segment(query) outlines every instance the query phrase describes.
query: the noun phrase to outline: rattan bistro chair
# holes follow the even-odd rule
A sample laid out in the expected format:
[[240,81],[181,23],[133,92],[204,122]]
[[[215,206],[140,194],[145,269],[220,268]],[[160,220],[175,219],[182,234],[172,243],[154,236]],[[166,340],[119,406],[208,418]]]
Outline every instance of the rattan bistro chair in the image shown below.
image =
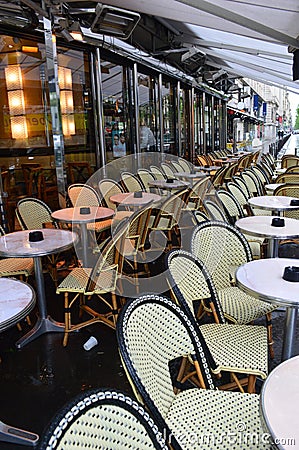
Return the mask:
[[[219,436],[226,437],[227,433],[236,431],[236,424],[241,423],[249,436],[258,436],[259,450],[270,449],[270,446],[262,441],[263,430],[259,410],[259,395],[253,394],[216,390],[209,367],[210,357],[205,342],[201,340],[194,324],[181,308],[171,300],[156,294],[148,294],[135,299],[130,299],[124,307],[119,317],[117,325],[117,337],[121,356],[130,380],[136,393],[148,409],[160,429],[162,429],[173,450],[209,450],[214,447],[226,450],[251,448],[245,444],[232,446],[228,439],[218,442]],[[191,388],[175,394],[169,366],[172,361],[190,354],[202,388]],[[205,440],[206,436],[214,437],[215,441]]]
[[211,275],[226,319],[230,322],[238,324],[248,324],[261,317],[266,316],[268,336],[269,351],[271,358],[274,358],[272,336],[272,332],[271,313],[276,307],[261,300],[259,300],[247,294],[233,284],[235,269],[253,259],[249,244],[243,234],[233,226],[227,223],[218,221],[212,221],[199,224],[194,230],[191,243],[191,251],[197,258],[203,262],[208,271]]
[[39,450],[67,450],[76,449],[111,450],[164,450],[168,449],[162,434],[148,413],[141,404],[126,394],[113,389],[93,389],[81,393],[65,405],[53,418],[41,439]]
[[[117,300],[118,287],[117,282],[121,276],[123,261],[123,246],[125,234],[127,233],[127,224],[125,223],[117,232],[115,235],[110,237],[103,247],[93,268],[91,269],[80,267],[74,268],[62,281],[57,288],[56,293],[64,295],[64,305],[65,327],[64,331],[63,346],[67,345],[69,333],[90,325],[96,322],[100,322],[104,323],[110,327],[115,328],[119,308]],[[73,324],[73,306],[78,299],[81,310],[89,314],[92,318],[88,320]],[[106,305],[107,312],[99,314],[85,302],[93,296],[98,297],[103,304]],[[104,295],[110,293],[111,301]]]
[[[237,385],[242,392],[241,384],[248,386],[248,392],[254,392],[256,376],[266,379],[268,371],[267,330],[263,326],[228,324],[225,319],[212,279],[201,261],[191,254],[181,250],[173,250],[165,256],[168,282],[174,298],[187,314],[200,318],[201,312],[205,307],[212,311],[213,317],[216,323],[203,324],[199,326],[218,368],[213,373],[230,372],[235,382],[223,387],[234,389]],[[249,376],[240,381],[234,373],[245,374]]]

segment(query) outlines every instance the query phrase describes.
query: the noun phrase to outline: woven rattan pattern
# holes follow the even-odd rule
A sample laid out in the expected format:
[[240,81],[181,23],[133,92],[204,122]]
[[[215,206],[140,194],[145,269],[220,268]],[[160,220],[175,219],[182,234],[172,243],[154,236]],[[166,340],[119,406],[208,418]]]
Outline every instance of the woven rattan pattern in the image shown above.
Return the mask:
[[[184,307],[184,299],[188,306],[188,311],[194,314],[194,301],[212,298],[213,303],[217,311],[220,324],[206,324],[199,327],[205,339],[215,361],[218,367],[214,372],[218,373],[222,370],[243,373],[251,373],[265,378],[268,372],[267,333],[265,327],[257,326],[225,324],[225,318],[215,289],[212,281],[208,274],[200,265],[191,254],[180,250],[172,250],[167,257],[168,267],[171,275],[171,285],[174,281],[177,289],[173,289],[176,298],[181,306]],[[179,292],[182,295],[178,295],[177,288]]]

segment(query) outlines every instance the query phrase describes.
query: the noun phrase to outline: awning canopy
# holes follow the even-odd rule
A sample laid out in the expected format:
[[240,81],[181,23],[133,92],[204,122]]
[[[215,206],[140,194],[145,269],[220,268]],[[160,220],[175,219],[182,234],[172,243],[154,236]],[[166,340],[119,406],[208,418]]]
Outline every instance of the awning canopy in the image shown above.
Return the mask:
[[[270,84],[288,88],[288,90],[299,93],[299,81],[293,81],[293,54],[288,52],[299,49],[299,0],[256,0],[252,3],[248,0],[161,0],[142,1],[138,0],[106,0],[105,4],[141,13],[143,21],[137,26],[128,42],[133,43],[139,41],[140,47],[156,57],[174,63],[181,68],[186,69],[191,60],[193,65],[190,70],[193,76],[207,76],[213,81],[223,78],[244,77]],[[53,0],[53,5],[63,5],[72,17],[78,17],[86,27],[94,21],[96,5],[100,2],[92,0]],[[160,39],[158,30],[156,40],[148,39],[147,33],[153,33],[147,23],[148,16],[169,31],[168,43]],[[37,12],[41,13],[41,2],[37,0],[20,0],[27,6],[37,5]],[[194,65],[198,60],[198,71]]]

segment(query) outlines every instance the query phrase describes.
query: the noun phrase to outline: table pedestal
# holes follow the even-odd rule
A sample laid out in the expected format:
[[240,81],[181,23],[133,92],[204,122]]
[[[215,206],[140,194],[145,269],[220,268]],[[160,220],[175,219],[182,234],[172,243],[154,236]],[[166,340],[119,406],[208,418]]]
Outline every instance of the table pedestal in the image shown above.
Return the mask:
[[298,313],[298,309],[296,308],[288,307],[286,310],[286,314],[284,330],[284,336],[282,354],[282,361],[286,360],[294,356],[293,353],[294,343],[295,337],[296,325]]
[[40,437],[37,434],[7,425],[0,420],[0,441],[14,444],[18,444],[30,446],[36,446]]
[[44,279],[42,270],[42,266],[41,257],[34,257],[35,276],[36,280],[37,290],[37,299],[39,310],[39,317],[36,323],[32,329],[25,335],[16,342],[16,345],[19,349],[41,335],[50,332],[64,332],[64,324],[61,324],[55,321],[47,315],[45,288]]

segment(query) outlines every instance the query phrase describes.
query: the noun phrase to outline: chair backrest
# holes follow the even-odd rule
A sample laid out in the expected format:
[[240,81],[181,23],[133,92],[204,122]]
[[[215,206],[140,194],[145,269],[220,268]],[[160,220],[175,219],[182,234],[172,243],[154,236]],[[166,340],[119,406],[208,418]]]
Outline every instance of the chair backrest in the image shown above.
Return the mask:
[[[109,291],[116,291],[117,279],[122,272],[124,260],[124,252],[125,240],[127,236],[129,228],[127,218],[126,220],[114,229],[111,236],[105,241],[105,245],[100,249],[100,253],[92,269],[86,288],[86,293],[92,293],[96,287],[99,288],[105,288]],[[113,273],[113,275],[104,280],[104,286],[99,286],[99,278],[102,271]]]
[[275,183],[293,183],[298,184],[299,182],[299,173],[284,173],[286,174],[282,174],[278,175],[275,181]]
[[215,188],[217,188],[222,185],[223,181],[223,178],[226,171],[226,167],[225,166],[221,166],[214,175],[212,179],[212,182]]
[[101,201],[105,203],[105,207],[106,206],[114,210],[116,210],[116,205],[112,202],[110,201],[110,197],[113,195],[120,194],[118,193],[123,193],[124,191],[120,184],[113,180],[108,178],[106,179],[100,180],[98,184],[100,195]]
[[69,186],[68,189],[68,196],[70,200],[73,207],[91,206],[100,206],[101,202],[100,203],[100,198],[98,194],[95,189],[88,185],[84,184],[77,183]]
[[299,165],[299,158],[298,156],[290,155],[286,155],[282,157],[281,162],[281,167],[284,168],[288,168],[290,167]]
[[227,189],[241,207],[245,215],[248,215],[249,209],[248,199],[241,188],[237,183],[233,182],[229,182],[228,184],[227,182]]
[[193,214],[197,225],[198,224],[202,222],[202,221],[206,221],[210,219],[208,217],[203,211],[195,210],[194,209]]
[[168,230],[173,229],[174,225],[178,225],[180,221],[182,210],[185,205],[185,197],[188,192],[188,189],[183,189],[168,197],[160,203],[155,216],[153,224],[153,228],[159,228],[162,226],[164,230]]
[[228,182],[232,180],[232,178],[236,173],[238,169],[238,162],[234,162],[236,163],[231,164],[227,167],[226,168],[225,173],[224,171],[223,177],[222,184]]
[[246,170],[241,173],[241,177],[244,181],[245,182],[248,189],[252,196],[256,196],[260,195],[259,187],[257,183],[255,178],[253,178],[252,174]]
[[285,174],[294,173],[299,174],[299,166],[292,166],[288,168],[287,169],[286,171]]
[[259,178],[263,186],[270,183],[270,179],[267,174],[261,166],[257,165],[251,167],[252,170]]
[[151,165],[150,168],[151,173],[153,174],[156,180],[162,180],[162,181],[166,179],[166,177],[162,170],[158,167],[154,165]]
[[[117,336],[120,353],[127,372],[135,388],[147,406],[158,426],[162,426],[168,434],[169,429],[164,421],[175,398],[169,367],[170,362],[184,355],[192,354],[195,361],[199,363],[206,388],[215,389],[209,367],[209,361],[210,355],[206,354],[196,329],[193,323],[183,310],[172,301],[160,295],[154,294],[148,294],[135,299],[130,299],[123,308],[117,321]],[[174,449],[179,448],[174,439],[171,443]]]
[[189,203],[190,201],[194,203],[194,208],[197,209],[204,204],[203,203],[205,197],[210,191],[214,189],[214,187],[211,182],[208,176],[200,179],[194,184],[190,188],[190,190]]
[[224,222],[216,221],[203,222],[197,226],[194,230],[191,241],[191,251],[197,258],[203,262],[206,268],[211,275],[217,289],[225,288],[230,286],[230,273],[232,267],[237,267],[247,262],[252,260],[252,255],[250,247],[244,235],[237,230],[233,225]]
[[218,297],[213,281],[210,275],[202,262],[198,260],[195,256],[188,252],[181,250],[174,249],[165,255],[165,264],[167,271],[168,284],[177,302],[184,310],[187,314],[191,313],[196,320],[197,315],[198,301],[205,303],[208,308],[212,310],[215,322],[218,323],[226,323],[221,304]]
[[187,161],[186,159],[179,157],[177,163],[178,161],[178,163],[182,168],[184,172],[191,172],[192,168],[192,164]]
[[162,162],[160,166],[166,177],[174,177],[175,172],[171,165],[165,162]]
[[50,208],[42,201],[38,199],[34,198],[26,198],[20,200],[17,205],[17,216],[19,221],[21,221],[20,225],[24,229],[32,230],[33,229],[39,229],[43,228],[47,224],[51,224],[58,229],[58,226],[51,216],[52,212]]
[[230,223],[234,224],[236,220],[237,220],[244,217],[245,215],[244,211],[242,207],[234,195],[227,191],[220,188],[217,192],[219,198],[223,205],[223,207],[228,218]]
[[128,230],[125,237],[124,248],[124,257],[128,259],[135,255],[140,256],[136,261],[143,263],[146,262],[142,256],[142,252],[144,248],[147,236],[149,229],[149,223],[152,210],[152,205],[147,205],[147,206],[136,211],[128,218]]
[[247,200],[250,198],[251,198],[252,195],[249,190],[246,183],[240,176],[236,175],[234,176],[233,177],[233,182],[234,182],[239,186]]
[[216,203],[212,200],[204,200],[204,207],[208,215],[209,219],[228,222],[228,219],[223,209]]
[[[171,161],[171,165],[174,170],[174,172],[185,172],[185,170],[180,163],[175,161]],[[190,173],[190,169],[186,172]]]
[[155,176],[147,169],[145,169],[141,168],[143,169],[138,169],[137,173],[139,178],[141,182],[145,188],[146,191],[150,193],[151,189],[148,182],[156,180]]
[[32,186],[29,185],[32,184],[32,170],[38,168],[39,168],[42,166],[38,163],[22,163],[21,165],[25,184],[26,194],[30,196],[31,196],[33,192],[32,190]]
[[55,415],[41,439],[39,450],[58,450],[80,448],[92,448],[96,450],[125,449],[137,450],[144,449],[156,449],[164,450],[168,449],[163,436],[150,416],[138,402],[126,394],[113,389],[94,389],[85,391],[70,401]]
[[[297,198],[299,198],[299,183],[297,184],[294,183],[290,184],[285,184],[281,186],[277,187],[273,193],[273,195],[282,196],[287,196]],[[288,211],[284,211],[283,215],[290,218],[299,219],[299,211],[297,210],[290,210]]]
[[121,180],[125,190],[128,192],[145,191],[145,188],[141,181],[133,174],[129,172],[122,172],[121,175]]

